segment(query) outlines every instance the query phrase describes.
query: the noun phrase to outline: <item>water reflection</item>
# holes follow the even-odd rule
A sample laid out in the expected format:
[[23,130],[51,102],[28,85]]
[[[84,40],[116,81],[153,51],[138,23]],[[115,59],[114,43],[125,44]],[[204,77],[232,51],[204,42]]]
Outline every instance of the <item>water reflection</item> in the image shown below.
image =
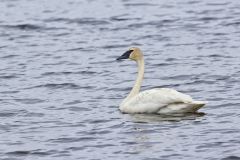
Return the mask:
[[133,122],[140,123],[151,123],[155,122],[172,121],[176,121],[176,122],[184,120],[194,120],[205,115],[205,113],[203,112],[197,112],[195,113],[176,114],[166,115],[150,114],[137,114],[131,115],[131,118]]

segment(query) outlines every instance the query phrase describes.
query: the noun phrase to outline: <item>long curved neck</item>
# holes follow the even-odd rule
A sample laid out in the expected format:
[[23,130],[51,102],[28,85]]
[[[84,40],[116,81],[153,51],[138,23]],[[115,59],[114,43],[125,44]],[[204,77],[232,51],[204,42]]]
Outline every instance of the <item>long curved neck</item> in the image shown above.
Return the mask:
[[142,56],[139,60],[137,60],[138,69],[138,73],[137,78],[135,82],[134,86],[129,94],[126,99],[127,100],[128,100],[138,94],[140,90],[142,82],[144,75],[144,60]]

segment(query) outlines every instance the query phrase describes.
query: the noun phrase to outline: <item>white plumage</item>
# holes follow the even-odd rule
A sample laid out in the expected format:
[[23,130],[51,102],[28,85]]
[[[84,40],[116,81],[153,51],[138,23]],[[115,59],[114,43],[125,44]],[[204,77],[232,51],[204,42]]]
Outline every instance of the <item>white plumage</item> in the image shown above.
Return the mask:
[[120,106],[120,110],[125,113],[152,113],[165,114],[178,113],[195,112],[205,104],[204,102],[197,101],[193,101],[193,100],[189,95],[183,94],[173,89],[165,88],[158,88],[154,89],[148,90],[141,92],[129,100],[125,102],[123,102]]
[[179,92],[173,89],[165,88],[157,88],[149,90],[144,91],[139,93],[144,73],[144,62],[143,55],[139,48],[131,48],[130,50],[125,53],[120,57],[117,59],[126,59],[128,58],[133,60],[137,62],[138,66],[138,76],[134,86],[129,95],[124,100],[121,104],[119,108],[122,112],[127,113],[148,113],[167,114],[184,113],[195,112],[203,106],[205,105],[205,102],[199,101],[195,101],[188,95]]

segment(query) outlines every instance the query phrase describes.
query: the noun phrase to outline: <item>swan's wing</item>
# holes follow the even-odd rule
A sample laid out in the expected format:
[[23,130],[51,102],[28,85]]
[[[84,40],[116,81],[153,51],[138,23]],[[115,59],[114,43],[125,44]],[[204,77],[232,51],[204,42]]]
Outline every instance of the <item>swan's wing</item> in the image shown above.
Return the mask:
[[157,88],[155,89],[147,90],[139,93],[138,95],[133,98],[132,103],[146,103],[152,101],[150,102],[159,103],[167,104],[178,103],[188,103],[193,101],[191,97],[190,96],[179,92],[173,89],[165,88]]
[[126,103],[122,108],[122,110],[124,110],[127,112],[134,113],[138,112],[139,113],[152,113],[156,112],[165,107],[171,104],[182,103],[190,103],[193,101],[191,97],[190,96],[179,92],[173,89],[165,88],[158,88],[154,89],[148,90],[141,92]]

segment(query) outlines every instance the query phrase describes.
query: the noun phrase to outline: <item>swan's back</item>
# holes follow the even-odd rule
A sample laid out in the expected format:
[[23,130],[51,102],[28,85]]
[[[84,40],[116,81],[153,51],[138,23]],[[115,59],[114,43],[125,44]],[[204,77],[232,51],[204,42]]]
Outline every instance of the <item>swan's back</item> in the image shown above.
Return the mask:
[[[141,91],[139,96],[146,97],[142,99],[146,101],[147,101],[148,97],[152,97],[152,98],[160,100],[161,102],[170,103],[174,101],[175,102],[190,102],[194,100],[190,97],[190,96],[177,91],[173,89],[167,88],[153,88],[155,89],[147,90],[142,92]],[[146,96],[147,95],[149,96]]]

